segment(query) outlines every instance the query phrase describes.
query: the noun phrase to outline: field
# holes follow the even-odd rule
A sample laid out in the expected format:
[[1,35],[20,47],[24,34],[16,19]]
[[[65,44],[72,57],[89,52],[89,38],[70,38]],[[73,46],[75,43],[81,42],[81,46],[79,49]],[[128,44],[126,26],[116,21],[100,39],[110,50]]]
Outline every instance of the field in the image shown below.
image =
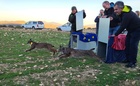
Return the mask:
[[59,45],[63,45],[67,46],[69,38],[69,33],[65,32],[61,32],[49,30],[28,30],[16,29],[12,29],[8,28],[10,29],[0,29],[0,86],[139,86],[140,84],[140,48],[139,46],[138,61],[137,67],[132,69],[126,68],[123,66],[126,65],[121,63],[107,64],[98,62],[96,59],[86,57],[77,59],[76,58],[58,59],[57,60],[57,56],[51,56],[51,53],[47,51],[44,49],[39,49],[41,50],[36,49],[30,52],[25,52],[25,50],[30,48],[30,45],[27,44],[27,42],[31,37],[34,41],[39,42],[47,42],[53,44],[58,50],[59,46]]

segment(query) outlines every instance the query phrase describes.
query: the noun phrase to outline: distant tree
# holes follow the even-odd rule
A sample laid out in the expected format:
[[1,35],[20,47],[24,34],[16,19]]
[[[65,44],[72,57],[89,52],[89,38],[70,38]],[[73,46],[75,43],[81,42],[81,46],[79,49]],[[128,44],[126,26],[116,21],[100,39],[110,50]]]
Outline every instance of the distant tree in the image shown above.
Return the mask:
[[9,28],[14,28],[14,26],[12,25],[8,25]]
[[90,30],[93,28],[89,27],[86,29]]
[[20,29],[22,28],[20,25],[18,25],[16,26],[14,27]]
[[93,28],[91,29],[95,29],[97,28]]
[[0,27],[8,27],[5,25],[0,25]]

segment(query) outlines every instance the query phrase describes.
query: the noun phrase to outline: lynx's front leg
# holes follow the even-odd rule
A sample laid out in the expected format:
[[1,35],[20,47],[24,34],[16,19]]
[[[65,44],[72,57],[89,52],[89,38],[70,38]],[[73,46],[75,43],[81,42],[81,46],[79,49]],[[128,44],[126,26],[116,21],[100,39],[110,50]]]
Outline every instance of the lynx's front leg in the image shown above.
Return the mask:
[[35,46],[31,46],[31,48],[25,51],[27,52],[32,50],[35,49]]
[[61,60],[61,58],[66,58],[70,56],[71,55],[66,54],[62,54],[58,56]]

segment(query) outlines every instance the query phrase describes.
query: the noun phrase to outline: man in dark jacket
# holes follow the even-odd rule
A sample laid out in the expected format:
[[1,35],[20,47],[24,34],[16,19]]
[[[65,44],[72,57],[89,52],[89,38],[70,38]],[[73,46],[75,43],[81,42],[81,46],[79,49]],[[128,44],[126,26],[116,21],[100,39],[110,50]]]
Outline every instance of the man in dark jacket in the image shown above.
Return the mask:
[[[82,32],[82,30],[77,31],[76,28],[76,13],[78,12],[76,7],[74,5],[71,9],[72,11],[70,15],[69,14],[69,18],[68,21],[72,24],[70,34],[72,34],[74,32]],[[86,14],[84,10],[83,11],[83,18],[87,17],[86,16]],[[69,41],[69,47],[72,46],[70,45],[71,41]],[[74,40],[76,40],[76,37],[74,37]],[[70,38],[70,40],[71,40],[71,39]]]
[[[71,9],[72,11],[69,17],[68,21],[72,24],[71,31],[72,32],[78,32],[80,31],[76,31],[76,13],[78,12],[76,7],[74,5]],[[86,17],[85,10],[83,13],[83,18],[85,18]]]
[[109,35],[114,35],[119,28],[119,22],[120,22],[118,17],[117,16],[114,12],[114,8],[112,7],[111,6],[109,2],[108,1],[104,1],[103,4],[104,9],[105,7],[104,16],[103,18],[110,18],[110,24]]
[[136,61],[138,50],[138,46],[140,38],[140,18],[138,18],[138,17],[133,11],[132,13],[132,8],[129,6],[125,6],[123,2],[121,1],[119,1],[115,3],[114,11],[118,16],[119,14],[119,16],[121,20],[121,24],[119,29],[115,34],[115,36],[119,35],[125,28],[128,32],[126,39],[126,58],[128,59],[126,59],[128,63],[126,66],[126,67],[130,67],[132,68],[136,66],[137,59]]
[[104,17],[104,11],[105,10],[101,9],[99,15],[95,18],[94,22],[96,22],[96,33],[98,36],[99,27],[99,23],[100,17],[101,19],[103,15]]

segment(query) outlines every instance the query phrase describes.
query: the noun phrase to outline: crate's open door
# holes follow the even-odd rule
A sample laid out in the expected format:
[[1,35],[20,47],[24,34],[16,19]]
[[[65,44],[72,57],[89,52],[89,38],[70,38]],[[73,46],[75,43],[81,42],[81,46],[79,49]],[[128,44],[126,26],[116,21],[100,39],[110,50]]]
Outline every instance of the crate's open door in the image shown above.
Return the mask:
[[107,55],[108,45],[109,34],[110,20],[109,18],[100,18],[99,25],[99,30],[98,37],[97,50],[97,55],[102,58],[105,59]]
[[83,11],[78,11],[80,12],[76,13],[76,30],[78,31],[83,29]]

